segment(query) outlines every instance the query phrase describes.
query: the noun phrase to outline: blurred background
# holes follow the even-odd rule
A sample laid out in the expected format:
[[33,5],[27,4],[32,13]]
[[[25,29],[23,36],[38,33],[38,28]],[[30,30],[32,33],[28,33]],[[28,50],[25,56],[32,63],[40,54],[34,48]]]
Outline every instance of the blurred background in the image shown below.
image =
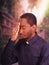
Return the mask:
[[[24,13],[28,12],[29,13],[33,13],[37,18],[37,27],[38,25],[37,30],[38,35],[42,37],[44,39],[49,42],[49,0],[0,0],[0,62],[1,60],[1,55],[2,51],[4,48],[6,44],[7,43],[10,36],[11,32],[10,28],[14,27],[15,25],[14,26],[15,22],[11,22],[3,18],[2,15],[4,13],[6,13],[6,16],[9,16],[11,18],[12,17],[17,20],[15,21],[17,22],[20,16]],[[0,64],[1,65],[1,61]]]

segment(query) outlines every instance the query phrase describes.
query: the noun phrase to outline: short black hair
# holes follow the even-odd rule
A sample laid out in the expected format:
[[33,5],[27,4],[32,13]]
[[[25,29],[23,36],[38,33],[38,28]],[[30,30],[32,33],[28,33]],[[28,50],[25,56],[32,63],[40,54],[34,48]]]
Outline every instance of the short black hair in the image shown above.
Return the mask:
[[35,24],[36,26],[37,24],[37,20],[35,15],[31,13],[25,13],[21,16],[19,17],[21,18],[25,18],[29,21],[28,22],[31,26]]

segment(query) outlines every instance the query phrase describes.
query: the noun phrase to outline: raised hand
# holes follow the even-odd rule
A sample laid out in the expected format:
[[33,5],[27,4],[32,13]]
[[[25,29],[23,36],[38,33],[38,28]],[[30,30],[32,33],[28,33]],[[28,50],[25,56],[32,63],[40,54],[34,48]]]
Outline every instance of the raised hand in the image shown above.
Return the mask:
[[[13,26],[14,24],[14,27],[10,27],[7,25],[3,25],[5,26],[10,29],[11,29],[11,32],[10,37],[12,41],[15,41],[18,37],[18,35],[20,27],[20,23],[15,20],[14,17],[10,16],[12,15],[6,14],[1,15],[5,18],[4,19],[8,20]],[[9,29],[9,31],[10,31],[10,30]]]
[[17,23],[15,27],[13,28],[11,36],[11,40],[13,41],[17,40],[20,27],[20,23]]

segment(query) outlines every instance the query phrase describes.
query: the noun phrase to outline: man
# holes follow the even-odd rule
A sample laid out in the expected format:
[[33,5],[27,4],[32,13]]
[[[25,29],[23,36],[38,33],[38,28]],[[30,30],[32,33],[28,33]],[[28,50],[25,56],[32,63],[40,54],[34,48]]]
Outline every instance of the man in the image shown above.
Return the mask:
[[[18,25],[14,28],[12,33],[10,34],[12,34],[10,40],[8,42],[7,46],[6,46],[2,55],[2,65],[10,65],[17,62],[20,64],[18,65],[49,65],[49,44],[47,42],[37,35],[36,30],[37,26],[37,22],[36,18],[33,14],[29,13],[27,13],[23,14],[21,17],[20,15],[20,19]],[[18,37],[18,31],[20,34],[20,38],[22,38],[18,40],[16,44],[16,41]]]

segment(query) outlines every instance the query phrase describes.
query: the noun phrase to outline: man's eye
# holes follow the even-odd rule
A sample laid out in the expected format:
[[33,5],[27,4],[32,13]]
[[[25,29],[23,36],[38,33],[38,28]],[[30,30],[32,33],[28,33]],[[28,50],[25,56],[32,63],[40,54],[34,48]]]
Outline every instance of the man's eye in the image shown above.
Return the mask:
[[20,29],[25,29],[25,27],[20,27]]

